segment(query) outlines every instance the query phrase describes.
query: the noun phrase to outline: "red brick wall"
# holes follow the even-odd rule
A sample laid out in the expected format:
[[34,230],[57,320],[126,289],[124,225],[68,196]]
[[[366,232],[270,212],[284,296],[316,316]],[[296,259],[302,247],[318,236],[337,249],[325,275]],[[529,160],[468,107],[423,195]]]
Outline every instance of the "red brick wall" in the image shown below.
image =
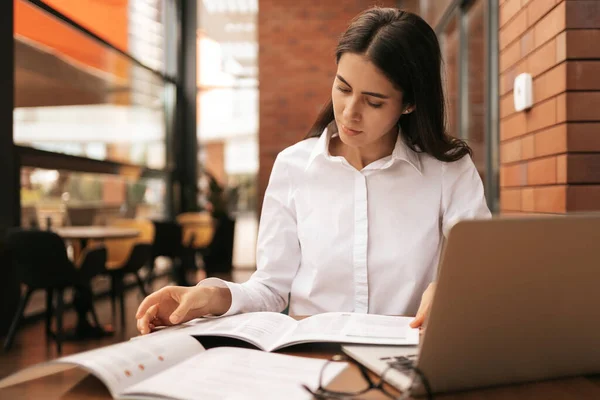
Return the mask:
[[260,106],[259,147],[259,208],[265,190],[275,157],[280,151],[302,139],[314,121],[320,109],[329,98],[336,68],[334,53],[339,36],[347,27],[351,19],[365,9],[373,5],[392,6],[396,5],[396,0],[356,0],[350,1],[298,0],[260,0],[258,17]]
[[[500,107],[501,211],[506,212],[561,213],[569,211],[600,210],[600,45],[600,0],[500,0],[500,58]],[[534,76],[534,106],[530,111],[517,113],[514,109],[512,93],[514,76],[527,71]]]

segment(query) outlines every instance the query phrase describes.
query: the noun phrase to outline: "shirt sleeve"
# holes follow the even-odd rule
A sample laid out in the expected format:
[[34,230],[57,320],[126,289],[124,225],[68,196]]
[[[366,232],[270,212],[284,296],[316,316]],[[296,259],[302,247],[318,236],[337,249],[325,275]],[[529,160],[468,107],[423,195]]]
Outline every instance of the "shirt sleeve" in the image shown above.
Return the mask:
[[490,218],[491,214],[486,202],[483,185],[482,181],[470,156],[466,156],[457,161],[442,164],[442,228],[444,236],[447,237],[450,230],[454,224],[463,219],[477,219]]
[[215,278],[206,279],[200,282],[198,286],[211,286],[226,287],[230,289],[232,296],[232,303],[230,308],[224,315],[258,311],[268,311],[279,312],[285,309],[287,305],[292,282],[300,265],[301,255],[300,246],[297,231],[296,214],[292,198],[292,185],[285,159],[280,153],[275,161],[265,194],[259,226],[257,246],[257,270],[246,283],[238,283],[228,282]]

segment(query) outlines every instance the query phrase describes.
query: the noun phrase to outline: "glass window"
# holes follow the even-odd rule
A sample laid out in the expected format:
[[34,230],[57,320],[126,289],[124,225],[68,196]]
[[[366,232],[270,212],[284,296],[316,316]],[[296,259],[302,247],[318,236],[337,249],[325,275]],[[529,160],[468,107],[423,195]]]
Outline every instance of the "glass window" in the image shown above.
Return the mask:
[[[15,0],[15,90],[14,137],[15,143],[40,149],[104,160],[143,165],[155,169],[163,169],[166,163],[166,136],[164,99],[166,85],[161,76],[136,64],[126,57],[23,0]],[[157,0],[140,0],[103,2],[90,0],[66,1],[55,0],[47,3],[56,6],[70,17],[153,68],[162,68],[164,57],[162,51],[162,17]]]
[[[208,175],[213,178],[225,189],[229,210],[235,212],[257,211],[253,208],[256,204],[256,175],[258,170],[258,57],[257,22],[258,0],[237,1],[204,0],[198,2],[199,12],[198,53],[198,141],[201,149],[200,162],[204,170],[199,176]],[[205,189],[207,185],[200,183],[200,204],[208,203],[209,191]]]
[[165,216],[166,185],[164,179],[154,178],[138,178],[101,174],[94,174],[32,168],[26,167],[21,169],[21,181],[22,225],[26,227],[36,226],[43,228],[49,226],[106,224],[112,217],[130,217],[161,218]]

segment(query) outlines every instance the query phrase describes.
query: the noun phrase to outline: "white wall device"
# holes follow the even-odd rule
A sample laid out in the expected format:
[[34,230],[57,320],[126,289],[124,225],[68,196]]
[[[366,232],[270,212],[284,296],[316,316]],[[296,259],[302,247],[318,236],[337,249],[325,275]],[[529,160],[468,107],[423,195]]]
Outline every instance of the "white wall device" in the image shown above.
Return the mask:
[[532,108],[533,103],[533,85],[532,78],[531,74],[527,73],[523,73],[518,75],[515,79],[514,84],[514,105],[517,112]]

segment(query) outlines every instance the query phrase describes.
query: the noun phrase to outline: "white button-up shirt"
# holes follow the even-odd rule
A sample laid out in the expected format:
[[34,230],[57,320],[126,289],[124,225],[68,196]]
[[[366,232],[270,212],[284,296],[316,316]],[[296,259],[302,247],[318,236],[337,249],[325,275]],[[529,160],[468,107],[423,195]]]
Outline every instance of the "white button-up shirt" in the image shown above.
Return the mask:
[[232,295],[232,304],[226,315],[254,311],[282,311],[289,302],[289,313],[293,315],[308,315],[332,311],[346,311],[394,315],[414,315],[418,308],[422,294],[435,277],[443,239],[453,224],[461,219],[490,217],[490,212],[485,201],[482,182],[470,157],[465,155],[460,161],[445,163],[426,154],[413,152],[399,136],[392,154],[368,165],[360,171],[351,166],[343,157],[331,156],[328,149],[332,133],[325,130],[321,137],[304,140],[282,151],[276,158],[265,195],[259,229],[257,249],[257,270],[247,282],[239,284],[210,278],[199,283],[203,286],[228,286]]

